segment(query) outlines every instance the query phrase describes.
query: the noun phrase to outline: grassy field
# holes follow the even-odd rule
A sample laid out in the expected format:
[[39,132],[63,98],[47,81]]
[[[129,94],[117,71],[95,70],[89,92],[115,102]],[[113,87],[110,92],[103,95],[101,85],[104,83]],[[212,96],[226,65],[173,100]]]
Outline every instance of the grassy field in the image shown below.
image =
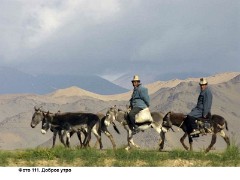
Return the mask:
[[58,166],[71,167],[138,167],[240,167],[240,154],[239,147],[235,146],[231,146],[225,151],[220,153],[212,152],[208,153],[200,152],[192,152],[181,150],[176,149],[168,152],[159,152],[156,150],[142,150],[134,149],[130,151],[127,151],[123,149],[112,150],[112,149],[103,150],[91,149],[93,148],[85,149],[72,148],[70,149],[59,146],[53,149],[40,148],[32,149],[10,151],[6,151],[0,150],[0,167],[6,167],[25,166],[30,167],[45,166],[49,167],[50,166],[56,167]]

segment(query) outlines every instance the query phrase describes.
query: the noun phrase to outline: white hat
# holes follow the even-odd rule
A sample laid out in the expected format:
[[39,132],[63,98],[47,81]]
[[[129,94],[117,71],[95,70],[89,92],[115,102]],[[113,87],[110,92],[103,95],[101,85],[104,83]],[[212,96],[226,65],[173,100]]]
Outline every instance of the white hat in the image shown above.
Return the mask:
[[133,78],[132,82],[135,81],[140,81],[140,80],[138,75],[134,75]]
[[206,78],[200,78],[199,86],[200,85],[207,85],[208,83]]

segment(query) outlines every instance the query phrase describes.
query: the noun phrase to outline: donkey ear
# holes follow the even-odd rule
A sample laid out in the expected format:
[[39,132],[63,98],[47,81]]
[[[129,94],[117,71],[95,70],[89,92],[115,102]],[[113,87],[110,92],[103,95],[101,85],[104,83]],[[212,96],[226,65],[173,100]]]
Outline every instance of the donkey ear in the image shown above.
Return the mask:
[[46,112],[44,112],[44,114],[45,116],[50,114],[50,112],[48,111]]
[[170,116],[172,112],[170,110],[167,114],[167,117],[171,117]]

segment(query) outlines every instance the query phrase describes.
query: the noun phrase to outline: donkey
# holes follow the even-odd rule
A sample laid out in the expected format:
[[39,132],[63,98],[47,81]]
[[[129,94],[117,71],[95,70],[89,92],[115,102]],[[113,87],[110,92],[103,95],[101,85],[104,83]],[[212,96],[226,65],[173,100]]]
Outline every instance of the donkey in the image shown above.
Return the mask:
[[[216,143],[217,135],[218,134],[224,139],[228,147],[230,145],[230,141],[229,138],[224,131],[224,127],[228,130],[227,122],[222,116],[218,115],[212,115],[210,121],[210,126],[205,128],[204,123],[205,119],[197,119],[197,122],[200,128],[201,135],[212,134],[212,139],[210,144],[206,150],[205,151],[205,152],[209,152],[212,148],[215,143]],[[180,141],[183,146],[186,150],[189,150],[189,148],[184,142],[185,138],[188,136],[190,148],[191,152],[193,149],[192,144],[193,142],[192,137],[187,132],[187,130],[185,122],[186,115],[182,114],[184,113],[179,113],[169,112],[164,116],[163,121],[163,127],[165,127],[168,129],[172,127],[172,125],[176,126],[180,128],[184,131],[184,135],[180,138]],[[163,140],[160,145],[160,149],[162,150],[164,148],[165,132],[163,134]]]
[[101,149],[103,148],[101,138],[101,132],[100,128],[98,128],[97,124],[100,125],[100,121],[99,117],[95,114],[91,113],[73,112],[59,113],[50,113],[48,112],[43,120],[47,127],[50,124],[55,127],[59,127],[63,129],[65,134],[67,135],[67,141],[66,143],[69,148],[70,138],[70,134],[72,131],[75,132],[81,131],[83,128],[87,128],[87,136],[84,140],[83,145],[86,147],[88,145],[91,138],[91,132],[93,132],[99,142],[100,148]]
[[[140,148],[139,145],[135,144],[133,140],[133,134],[131,130],[128,125],[128,121],[127,114],[128,116],[128,111],[124,111],[120,109],[117,109],[115,105],[114,107],[108,108],[110,109],[106,112],[111,115],[105,118],[113,118],[112,121],[115,120],[119,122],[124,128],[127,132],[127,140],[128,144],[126,148],[124,149],[129,150],[131,147],[131,145],[137,148]],[[149,121],[142,123],[136,123],[139,127],[139,129],[143,131],[151,127],[152,128],[154,128],[160,136],[160,144],[163,134],[162,132],[165,131],[166,133],[167,129],[163,127],[162,126],[163,115],[161,113],[157,112],[151,112],[151,114],[153,121]]]
[[[41,106],[40,108],[34,107],[35,111],[32,117],[32,120],[30,125],[33,129],[34,128],[41,122],[42,122],[45,117],[46,115],[48,113],[42,110],[41,111]],[[55,147],[56,137],[58,133],[60,141],[64,146],[67,146],[63,138],[64,136],[62,130],[63,132],[63,129],[59,127],[49,126],[48,125],[48,130],[50,127],[50,129],[53,133],[53,142],[52,147],[53,149]],[[78,131],[77,133],[79,141],[80,141],[80,146],[82,147],[83,144],[81,138],[81,131]],[[44,128],[45,128],[43,122],[42,125],[42,129],[41,131],[44,135]],[[70,132],[70,136],[71,136],[76,132]],[[85,131],[84,134],[86,135]]]
[[[45,116],[42,121],[42,125],[41,132],[42,134],[46,134],[49,129],[53,132],[55,137],[53,137],[53,144],[54,144],[52,148],[54,147],[56,139],[56,135],[58,132],[59,138],[62,144],[66,147],[70,147],[70,141],[69,143],[68,138],[66,142],[65,143],[64,139],[63,139],[66,133],[65,133],[63,128],[59,126],[50,125],[45,118]],[[87,130],[86,126],[82,126],[79,130],[79,131],[76,132],[80,143],[80,148],[82,148],[84,144],[83,143],[81,135],[82,132],[84,135],[86,139],[87,135]],[[69,132],[70,134],[70,139],[72,136],[75,132],[76,131],[71,131]],[[86,145],[89,146],[89,145],[90,144]]]
[[[116,144],[111,133],[110,132],[107,128],[110,124],[112,124],[114,128],[115,132],[116,131],[119,135],[120,133],[116,125],[113,121],[113,118],[110,117],[113,115],[107,112],[106,115],[105,115],[101,113],[97,113],[97,117],[98,116],[100,120],[100,124],[101,132],[103,132],[110,140],[112,144],[114,150],[115,148],[116,150]],[[97,147],[98,142],[97,140],[94,147]]]

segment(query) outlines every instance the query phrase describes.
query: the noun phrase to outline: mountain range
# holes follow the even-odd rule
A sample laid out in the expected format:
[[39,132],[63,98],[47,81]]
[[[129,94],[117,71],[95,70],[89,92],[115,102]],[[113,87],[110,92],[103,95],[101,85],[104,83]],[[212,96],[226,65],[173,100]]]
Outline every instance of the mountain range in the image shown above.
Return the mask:
[[[157,73],[159,74],[154,73],[138,74],[143,84],[148,84],[153,83],[157,81],[169,81],[175,79],[183,80],[189,78],[189,77],[196,78],[203,76],[201,77],[207,77],[211,75],[209,73],[199,72],[170,72],[168,73]],[[112,81],[115,84],[127,89],[131,89],[132,88],[132,84],[129,82],[132,80],[133,76],[132,74],[128,73],[122,75],[116,79]],[[130,83],[125,83],[128,82]]]
[[89,91],[100,94],[114,94],[121,93],[129,91],[128,90],[96,75],[54,75],[48,74],[32,75],[12,68],[6,67],[0,67],[0,82],[1,86],[0,90],[0,94],[10,94],[27,93],[44,94],[49,93],[55,90],[65,88],[72,86],[76,86]]
[[[48,132],[45,136],[40,133],[40,125],[33,129],[30,126],[31,119],[34,112],[34,106],[41,106],[46,110],[53,112],[62,111],[60,112],[75,111],[81,111],[97,113],[98,112],[106,113],[107,109],[114,105],[122,109],[125,108],[131,95],[131,91],[123,93],[108,95],[98,94],[83,89],[76,86],[60,89],[44,94],[0,94],[0,149],[13,149],[32,148],[40,146],[51,147],[52,139],[52,133]],[[239,110],[240,104],[240,72],[229,72],[207,77],[209,82],[209,86],[213,93],[213,97],[212,114],[218,114],[222,116],[227,120],[229,129],[227,133],[230,137],[231,141],[239,145],[240,143],[240,135],[239,131],[240,123],[240,114]],[[149,91],[151,102],[150,110],[161,112],[165,114],[169,111],[188,113],[196,104],[199,92],[199,78],[188,78],[183,80],[175,79],[167,81],[158,81],[145,85]],[[143,148],[157,149],[157,146],[159,137],[155,131],[149,129],[142,133],[138,133],[133,139]],[[179,140],[183,133],[174,127],[175,132],[167,132],[165,149],[182,148]],[[120,135],[116,134],[112,127],[109,128],[113,135],[118,147],[123,147],[127,142],[126,132],[120,124],[116,123],[120,131]],[[211,137],[210,135],[194,139],[194,148],[200,150],[205,148],[210,144]],[[221,150],[227,148],[225,143],[219,135],[214,149]],[[104,148],[111,148],[111,143],[103,133],[103,144]],[[74,135],[72,143],[73,145],[77,143],[77,139]],[[91,143],[95,143],[94,138]]]

